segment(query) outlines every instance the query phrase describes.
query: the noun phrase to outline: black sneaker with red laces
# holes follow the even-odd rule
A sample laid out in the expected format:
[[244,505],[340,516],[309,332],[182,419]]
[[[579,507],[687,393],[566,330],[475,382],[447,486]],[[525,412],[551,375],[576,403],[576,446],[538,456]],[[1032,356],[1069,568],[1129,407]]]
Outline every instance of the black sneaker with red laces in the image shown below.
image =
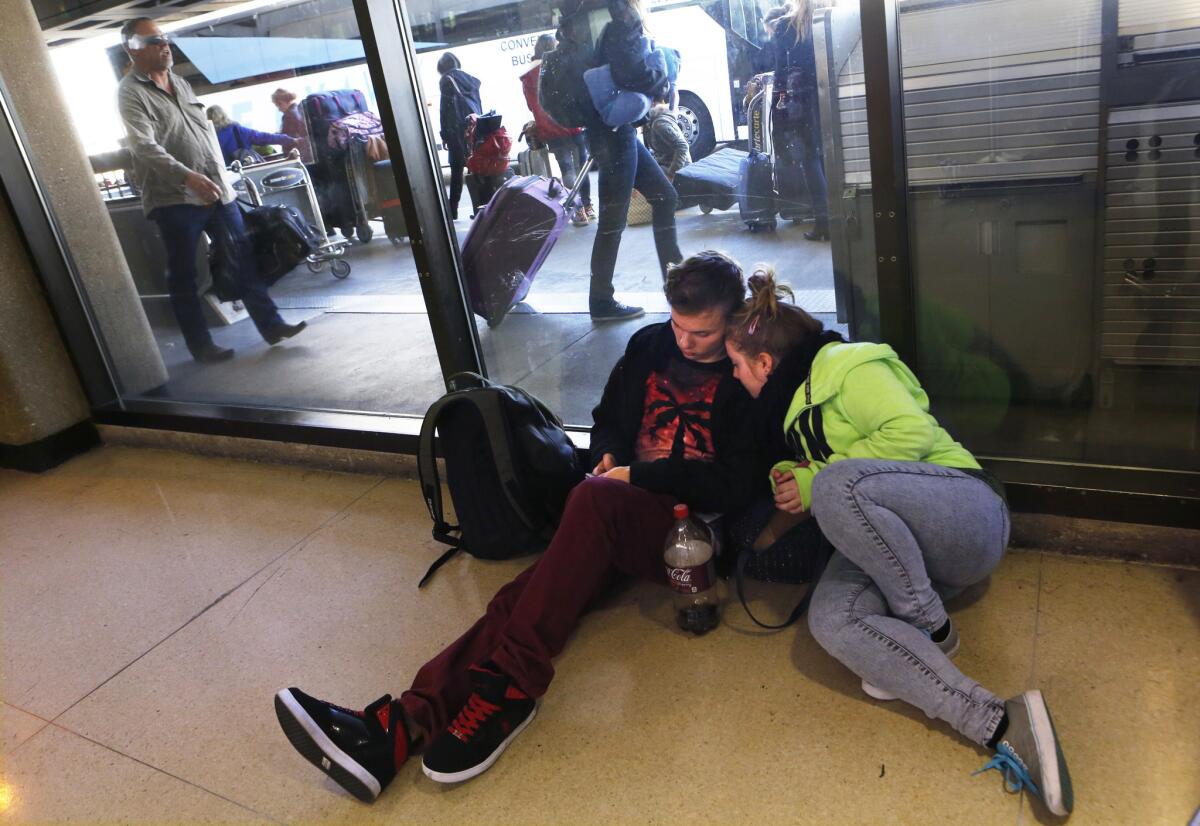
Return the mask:
[[491,767],[511,742],[534,718],[537,702],[512,684],[511,679],[490,664],[469,667],[469,675],[474,691],[451,724],[430,745],[423,757],[423,772],[432,780],[443,783],[456,783],[471,779]]
[[275,697],[276,714],[283,731],[298,752],[357,798],[372,803],[390,782],[409,755],[411,744],[406,728],[403,709],[390,695],[385,695],[360,711],[344,708],[312,697],[293,687],[279,691]]

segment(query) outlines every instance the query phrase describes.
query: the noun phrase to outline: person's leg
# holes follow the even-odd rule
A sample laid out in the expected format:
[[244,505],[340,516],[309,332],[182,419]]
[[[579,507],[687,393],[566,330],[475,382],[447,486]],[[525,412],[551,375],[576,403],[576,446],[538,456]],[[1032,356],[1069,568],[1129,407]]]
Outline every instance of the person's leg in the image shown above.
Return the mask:
[[959,589],[984,579],[999,562],[1007,544],[1009,525],[1006,504],[984,481],[954,469],[928,464],[879,460],[851,459],[833,463],[819,472],[813,482],[811,510],[833,547],[866,572],[880,588],[892,615],[930,634],[943,627],[948,617],[933,583]]
[[566,137],[555,139],[547,142],[547,146],[558,162],[564,186],[569,190],[575,186],[578,169],[575,146],[571,138]]
[[600,477],[586,479],[572,491],[557,532],[515,603],[491,659],[531,697],[543,696],[554,674],[552,661],[562,650],[568,638],[593,600],[626,574],[666,585],[661,546],[673,522],[674,497],[652,493],[629,484]]
[[452,219],[457,219],[464,181],[464,174],[465,156],[451,148],[448,154],[448,160],[450,168],[450,187],[449,200]]
[[773,139],[775,150],[775,175],[779,198],[777,204],[781,217],[788,219],[799,219],[804,212],[801,203],[803,199],[802,183],[803,179],[803,171],[800,167],[801,150],[794,125],[786,119],[781,119],[774,124]]
[[958,670],[934,641],[909,623],[888,615],[888,606],[880,589],[866,572],[840,553],[835,553],[818,583],[809,610],[809,626],[814,637],[825,650],[861,678],[882,687],[925,712],[929,717],[943,720],[974,743],[987,744],[1004,714],[1004,702]]
[[[578,165],[578,169],[582,170],[584,165],[590,156],[588,150],[586,133],[581,132],[571,137],[575,149]],[[590,174],[585,174],[584,180],[580,187],[580,202],[586,208],[590,208],[592,204],[590,180]]]
[[516,602],[541,559],[497,591],[482,616],[469,629],[420,668],[415,676],[409,689],[401,694],[400,701],[413,726],[410,731],[416,741],[413,751],[419,751],[428,744],[430,738],[444,729],[452,717],[467,700],[471,691],[467,668],[487,659],[497,647],[501,631],[505,626]]
[[814,233],[827,233],[829,225],[829,210],[827,186],[822,159],[820,155],[819,114],[814,107],[811,120],[799,128],[799,140],[804,176],[812,200],[815,219]]
[[643,143],[637,141],[635,147],[637,154],[635,178],[634,184],[651,205],[653,233],[662,276],[665,280],[668,265],[680,262],[683,257],[678,245],[675,216],[678,198],[675,188]]
[[268,294],[267,287],[258,276],[252,241],[247,234],[239,206],[235,203],[217,204],[211,209],[205,228],[223,260],[238,262],[234,274],[242,295],[242,301],[259,332],[265,335],[269,331],[284,324],[276,306]]
[[466,668],[471,692],[449,725],[433,737],[421,760],[424,773],[437,782],[458,784],[487,770],[536,715],[536,698],[544,694],[554,674],[552,659],[560,653],[582,614],[596,598],[626,573],[665,583],[666,579],[659,548],[672,522],[674,498],[650,493],[622,482],[601,478],[587,479],[572,491],[555,537],[515,598],[491,656]]
[[188,349],[194,356],[213,342],[205,321],[196,286],[197,274],[195,265],[197,245],[207,219],[207,208],[198,206],[186,205],[173,205],[155,209],[151,216],[158,224],[167,254],[168,286],[172,308]]
[[589,131],[590,148],[598,166],[600,212],[597,232],[591,256],[591,279],[589,296],[592,306],[603,306],[614,301],[613,277],[622,234],[625,227],[637,166],[637,140],[632,126],[624,126],[615,131]]
[[407,714],[429,736],[441,732],[471,693],[467,668],[490,659],[532,697],[544,695],[554,673],[552,663],[589,603],[626,574],[666,583],[661,554],[662,541],[671,525],[674,499],[646,492],[629,484],[601,478],[586,479],[570,493],[558,531],[541,558],[495,594],[482,619],[419,670],[410,688],[400,696]]

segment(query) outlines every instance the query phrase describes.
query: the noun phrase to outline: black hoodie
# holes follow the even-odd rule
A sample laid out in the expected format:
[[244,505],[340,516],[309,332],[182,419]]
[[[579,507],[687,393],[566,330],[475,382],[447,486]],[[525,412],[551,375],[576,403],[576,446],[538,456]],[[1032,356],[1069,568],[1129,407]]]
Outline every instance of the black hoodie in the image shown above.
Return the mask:
[[[594,424],[591,436],[592,463],[597,465],[605,453],[612,453],[618,465],[630,465],[632,485],[654,492],[672,495],[701,512],[729,512],[745,506],[753,496],[767,491],[752,415],[750,397],[733,375],[729,359],[707,365],[687,361],[679,350],[669,322],[644,327],[631,337],[625,353],[612,370],[599,404],[593,411]],[[701,406],[663,396],[664,378],[671,372],[672,365],[714,373],[717,383],[710,402]],[[647,415],[647,396],[660,411],[657,442],[672,445],[668,457],[638,462],[637,449]],[[707,446],[708,458],[685,458],[684,431],[689,413],[699,414],[691,416],[691,437]]]

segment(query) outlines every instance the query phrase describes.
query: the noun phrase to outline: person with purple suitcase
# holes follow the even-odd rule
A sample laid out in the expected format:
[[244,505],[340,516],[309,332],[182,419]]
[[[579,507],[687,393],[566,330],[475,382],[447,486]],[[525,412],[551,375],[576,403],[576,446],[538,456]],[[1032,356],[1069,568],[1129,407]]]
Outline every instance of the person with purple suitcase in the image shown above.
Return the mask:
[[[643,308],[626,305],[616,300],[613,282],[617,257],[633,190],[637,189],[651,205],[653,234],[660,269],[665,279],[668,265],[682,259],[677,239],[675,213],[678,199],[675,189],[649,151],[638,139],[633,122],[615,128],[605,123],[594,107],[583,106],[586,132],[598,170],[600,212],[597,235],[592,249],[589,309],[593,321],[623,320],[643,316]],[[666,92],[670,83],[665,75],[649,70],[645,52],[645,14],[641,0],[609,0],[608,9],[612,18],[601,33],[592,62],[594,66],[610,65],[615,85],[655,98]],[[562,31],[587,26],[586,14],[578,14],[562,22]],[[576,36],[587,37],[580,31]]]

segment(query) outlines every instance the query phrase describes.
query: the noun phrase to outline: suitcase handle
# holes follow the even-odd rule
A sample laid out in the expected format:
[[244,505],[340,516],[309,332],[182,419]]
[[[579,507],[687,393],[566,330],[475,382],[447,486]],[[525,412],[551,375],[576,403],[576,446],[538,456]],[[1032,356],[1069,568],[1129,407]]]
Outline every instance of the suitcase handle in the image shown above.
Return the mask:
[[563,202],[564,209],[570,209],[573,202],[577,196],[582,184],[586,180],[594,161],[594,156],[589,155],[588,159],[583,165],[578,174],[574,185]]

